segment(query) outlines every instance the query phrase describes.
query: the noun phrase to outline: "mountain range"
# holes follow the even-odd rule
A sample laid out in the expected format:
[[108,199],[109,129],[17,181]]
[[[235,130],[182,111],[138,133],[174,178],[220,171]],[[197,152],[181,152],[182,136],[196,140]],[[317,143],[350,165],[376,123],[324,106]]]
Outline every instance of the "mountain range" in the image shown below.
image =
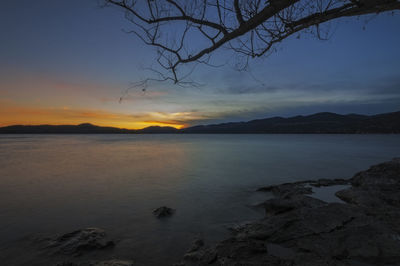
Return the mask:
[[207,125],[201,125],[180,129],[179,130],[172,127],[165,127],[153,126],[138,130],[134,130],[97,126],[87,123],[76,125],[19,125],[0,127],[0,134],[122,134],[143,134],[166,133],[208,134],[247,134],[286,133],[300,134],[304,133],[327,134],[331,133],[338,134],[357,134],[380,133],[400,133],[400,111],[369,116],[365,115],[352,114],[342,115],[334,113],[325,112],[304,116],[301,115],[287,118],[280,117],[276,117],[254,120],[246,122],[235,122]]

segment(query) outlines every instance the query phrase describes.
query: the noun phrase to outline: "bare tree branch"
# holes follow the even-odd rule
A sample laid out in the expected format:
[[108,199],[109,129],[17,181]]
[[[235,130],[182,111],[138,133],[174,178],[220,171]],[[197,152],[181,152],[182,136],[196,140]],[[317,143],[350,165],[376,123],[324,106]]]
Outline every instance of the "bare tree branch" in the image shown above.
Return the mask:
[[325,23],[339,18],[357,16],[400,10],[400,0],[193,0],[189,1],[183,0],[103,0],[106,5],[116,6],[125,11],[125,15],[134,27],[130,32],[134,34],[146,44],[157,48],[157,61],[162,68],[166,70],[165,80],[171,80],[176,83],[182,82],[182,78],[186,78],[188,73],[183,74],[178,71],[179,66],[192,63],[202,63],[209,64],[211,55],[217,50],[224,46],[243,56],[246,65],[250,58],[263,56],[272,51],[275,45],[292,35],[300,32],[313,33],[319,40],[327,37]]

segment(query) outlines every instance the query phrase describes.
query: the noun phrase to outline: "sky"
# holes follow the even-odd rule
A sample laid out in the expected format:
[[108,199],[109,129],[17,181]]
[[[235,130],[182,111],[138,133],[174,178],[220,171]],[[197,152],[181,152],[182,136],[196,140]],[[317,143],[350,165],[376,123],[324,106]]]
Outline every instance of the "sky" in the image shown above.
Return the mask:
[[97,0],[4,0],[0,5],[0,126],[19,124],[75,124],[86,123],[135,129],[154,125],[184,127],[193,125],[247,120],[278,116],[305,115],[320,112],[375,114],[400,110],[400,13],[341,20],[333,24],[332,35],[327,41],[320,41],[311,36],[287,39],[277,47],[277,51],[265,58],[252,61],[248,72],[235,71],[230,55],[224,49],[215,55],[225,65],[219,68],[198,66],[191,78],[202,85],[197,87],[181,87],[167,82],[159,83],[150,83],[145,91],[136,88],[126,91],[130,85],[151,75],[146,68],[154,64],[155,50],[145,45],[133,35],[124,31],[132,28],[121,10],[114,8],[100,8]]

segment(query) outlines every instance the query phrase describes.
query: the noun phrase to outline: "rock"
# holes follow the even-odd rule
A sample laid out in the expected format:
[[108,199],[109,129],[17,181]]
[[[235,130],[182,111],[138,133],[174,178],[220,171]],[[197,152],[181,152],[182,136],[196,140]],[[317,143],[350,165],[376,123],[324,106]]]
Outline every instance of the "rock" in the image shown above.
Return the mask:
[[62,235],[52,240],[48,243],[47,248],[54,250],[55,253],[62,253],[62,254],[78,256],[88,251],[97,250],[113,247],[115,244],[114,242],[106,238],[106,234],[104,230],[99,228],[86,228]]
[[367,171],[363,171],[356,174],[351,180],[351,184],[355,187],[377,185],[391,185],[400,183],[400,158],[395,158],[390,161],[386,162],[370,167]]
[[366,214],[372,216],[376,219],[384,222],[387,227],[397,232],[400,232],[400,159],[392,159],[394,160],[373,166],[367,170],[357,173],[352,179],[352,187],[336,192],[336,196],[348,203],[363,209]]
[[304,181],[306,182],[286,183],[284,184],[265,187],[259,188],[258,191],[272,192],[276,197],[287,198],[292,197],[297,195],[312,194],[312,187],[308,187],[304,186],[310,181]]
[[[400,259],[400,242],[394,237],[396,233],[372,217],[369,217],[355,206],[337,203],[331,203],[320,207],[308,208],[301,207],[297,210],[270,217],[258,222],[245,226],[230,239],[220,242],[215,249],[217,265],[333,265],[369,265],[370,261],[374,265],[391,265]],[[200,259],[201,263],[195,265],[209,265]]]
[[268,200],[262,204],[264,206],[266,214],[271,215],[275,215],[287,212],[295,209],[296,205],[294,201],[286,199],[277,198],[273,198]]
[[213,263],[215,261],[216,257],[216,251],[207,247],[204,245],[204,241],[201,239],[197,239],[193,242],[192,246],[183,257],[183,261],[174,265],[198,265],[202,263],[209,264]]
[[391,207],[400,208],[400,158],[396,158],[391,161],[383,163],[370,167],[367,171],[363,171],[356,174],[351,180],[352,187],[348,189],[339,191],[335,195],[347,203],[358,205],[365,208],[379,210],[379,208],[384,208]]
[[198,239],[194,240],[194,241],[191,247],[188,251],[189,253],[192,252],[197,251],[203,247],[204,245],[204,241],[201,239]]
[[318,199],[307,196],[302,195],[298,195],[290,198],[275,198],[265,201],[262,205],[265,209],[267,215],[276,215],[290,211],[294,210],[301,207],[306,207],[310,208],[317,207],[327,204],[326,203]]
[[157,218],[167,217],[172,215],[175,211],[174,209],[173,209],[165,206],[161,206],[163,207],[160,207],[154,210],[153,213]]
[[126,260],[122,260],[113,259],[113,260],[102,261],[98,261],[78,262],[64,262],[56,264],[55,266],[134,266],[134,265],[133,261]]
[[294,259],[296,254],[291,248],[289,248],[279,245],[280,244],[267,243],[267,247],[268,253],[269,255],[277,257],[283,259],[287,260]]
[[[321,265],[340,266],[356,265],[360,266],[383,265],[400,265],[400,159],[393,159],[392,161],[373,166],[369,169],[355,175],[351,180],[339,179],[330,180],[326,179],[285,184],[261,188],[260,191],[268,191],[273,193],[275,197],[263,203],[267,215],[261,220],[248,223],[232,228],[233,236],[226,240],[222,241],[215,247],[211,249],[202,247],[186,255],[181,265],[258,265],[317,266]],[[306,185],[318,187],[347,184],[351,182],[352,187],[337,192],[336,195],[347,203],[327,203],[309,196],[311,188]]]
[[102,261],[96,262],[90,265],[91,266],[134,266],[134,265],[133,261],[121,260],[117,260],[113,259],[115,260]]
[[309,182],[310,185],[316,187],[334,186],[335,185],[346,185],[350,183],[350,180],[346,179],[320,179],[318,180]]
[[185,254],[183,259],[184,260],[180,263],[187,266],[190,265],[207,265],[211,264],[215,262],[217,258],[217,254],[215,250],[208,248],[204,248],[194,252],[189,252]]

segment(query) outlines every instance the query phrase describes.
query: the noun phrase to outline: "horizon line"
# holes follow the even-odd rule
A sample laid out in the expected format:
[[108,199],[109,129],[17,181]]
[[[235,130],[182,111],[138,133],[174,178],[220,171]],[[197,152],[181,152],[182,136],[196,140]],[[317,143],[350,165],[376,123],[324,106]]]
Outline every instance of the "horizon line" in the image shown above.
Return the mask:
[[177,127],[171,126],[153,125],[137,129],[132,129],[120,127],[109,126],[97,125],[92,123],[86,122],[75,124],[17,124],[3,125],[5,126],[0,125],[0,128],[12,127],[17,126],[76,126],[89,125],[97,127],[102,127],[118,129],[123,130],[137,131],[145,129],[154,127],[161,128],[173,128],[177,130],[199,126],[219,125],[223,124],[234,123],[239,123],[248,122],[267,119],[276,118],[283,118],[285,119],[297,117],[304,117],[311,116],[319,114],[333,114],[341,116],[346,116],[353,115],[364,116],[368,117],[373,116],[400,112],[400,111],[396,111],[383,113],[379,113],[370,115],[360,114],[354,113],[340,114],[332,112],[327,112],[323,111],[307,115],[279,116],[272,116],[263,118],[246,120],[247,121],[230,122],[226,122],[206,124],[201,124],[189,126]]

